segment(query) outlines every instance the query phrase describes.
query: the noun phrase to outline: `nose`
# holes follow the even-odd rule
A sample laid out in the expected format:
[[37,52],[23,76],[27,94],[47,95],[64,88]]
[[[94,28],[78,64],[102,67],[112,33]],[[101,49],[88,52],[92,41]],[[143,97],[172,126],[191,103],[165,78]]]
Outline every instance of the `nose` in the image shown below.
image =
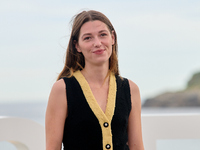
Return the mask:
[[102,45],[101,40],[101,38],[100,40],[97,36],[94,41],[94,47],[100,47]]

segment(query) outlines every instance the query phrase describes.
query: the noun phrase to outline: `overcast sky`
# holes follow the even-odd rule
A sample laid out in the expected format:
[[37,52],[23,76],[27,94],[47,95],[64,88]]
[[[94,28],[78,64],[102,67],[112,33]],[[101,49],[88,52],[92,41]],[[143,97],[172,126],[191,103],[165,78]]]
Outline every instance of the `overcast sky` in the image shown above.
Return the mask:
[[143,100],[147,98],[152,97],[165,91],[174,91],[184,89],[187,82],[193,73],[200,71],[200,0],[170,0],[166,1],[156,0],[125,0],[121,1],[117,0],[86,1],[80,0],[73,1],[61,0],[56,1],[48,0],[1,0],[0,3],[0,103],[4,102],[37,101],[47,101],[52,84],[56,81],[57,76],[63,67],[64,63],[64,58],[70,32],[70,21],[73,16],[82,10],[93,9],[103,12],[112,22],[117,32],[119,49],[119,65],[121,75],[132,80],[139,86]]

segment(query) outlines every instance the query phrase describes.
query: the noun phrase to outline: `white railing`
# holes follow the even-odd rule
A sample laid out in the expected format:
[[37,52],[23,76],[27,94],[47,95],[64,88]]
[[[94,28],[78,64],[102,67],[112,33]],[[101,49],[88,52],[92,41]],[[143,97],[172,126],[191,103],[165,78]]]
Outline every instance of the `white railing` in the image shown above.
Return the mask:
[[[164,114],[160,115],[142,115],[142,120],[143,138],[144,142],[145,150],[157,150],[157,145],[159,140],[179,139],[199,139],[200,141],[200,114],[170,114],[162,115]],[[192,150],[192,148],[189,149]]]
[[[200,114],[172,114],[168,115],[142,115],[142,122],[143,138],[144,142],[145,150],[157,150],[157,143],[159,140],[170,139],[200,139]],[[11,143],[19,150],[45,150],[45,133],[44,126],[32,121],[27,119],[7,117],[0,117],[0,141],[7,141]]]
[[33,121],[27,119],[10,117],[0,117],[0,141],[6,141],[12,144],[16,147],[17,150],[45,150],[45,133],[44,126],[41,125]]

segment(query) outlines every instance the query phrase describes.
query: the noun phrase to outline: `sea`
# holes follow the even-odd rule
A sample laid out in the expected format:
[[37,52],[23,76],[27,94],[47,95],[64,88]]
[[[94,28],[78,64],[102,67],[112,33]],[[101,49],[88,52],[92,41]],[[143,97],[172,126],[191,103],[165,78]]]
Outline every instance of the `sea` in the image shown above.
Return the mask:
[[[28,102],[4,103],[0,103],[0,116],[17,117],[24,118],[35,121],[36,122],[44,126],[45,126],[45,115],[47,104],[47,102],[43,101],[39,102]],[[195,150],[200,150],[200,139],[184,139],[186,140],[177,139],[177,140],[173,141],[175,140],[169,141],[171,140],[163,141],[158,141],[157,146],[157,150]],[[142,115],[161,114],[200,114],[200,107],[196,107],[172,108],[149,108],[145,107],[147,108],[142,108]],[[13,145],[6,141],[0,141],[0,150],[17,150]],[[172,145],[177,145],[173,147],[172,146]],[[192,149],[191,149],[191,145],[192,145]]]

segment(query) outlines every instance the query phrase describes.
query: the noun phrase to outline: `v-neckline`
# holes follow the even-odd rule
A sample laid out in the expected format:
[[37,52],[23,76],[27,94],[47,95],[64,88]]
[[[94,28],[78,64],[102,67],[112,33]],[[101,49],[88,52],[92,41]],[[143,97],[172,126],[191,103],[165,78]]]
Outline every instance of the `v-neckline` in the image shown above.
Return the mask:
[[110,75],[109,88],[108,96],[107,101],[106,109],[105,114],[97,102],[94,96],[88,83],[85,78],[80,71],[76,71],[73,75],[79,83],[79,85],[80,85],[87,102],[89,106],[98,120],[99,123],[101,127],[102,135],[102,145],[104,150],[108,148],[105,147],[110,146],[110,150],[113,150],[112,135],[111,122],[114,114],[116,99],[117,86],[116,81],[115,75],[113,74]]
[[87,101],[87,102],[92,110],[98,119],[99,118],[103,118],[101,119],[106,118],[110,121],[109,122],[111,121],[114,114],[115,105],[116,97],[116,79],[114,75],[115,74],[110,74],[109,89],[107,101],[105,113],[104,112],[101,108],[96,100],[88,83],[82,73],[79,70],[73,73],[74,76],[79,83],[82,89],[84,95]]

